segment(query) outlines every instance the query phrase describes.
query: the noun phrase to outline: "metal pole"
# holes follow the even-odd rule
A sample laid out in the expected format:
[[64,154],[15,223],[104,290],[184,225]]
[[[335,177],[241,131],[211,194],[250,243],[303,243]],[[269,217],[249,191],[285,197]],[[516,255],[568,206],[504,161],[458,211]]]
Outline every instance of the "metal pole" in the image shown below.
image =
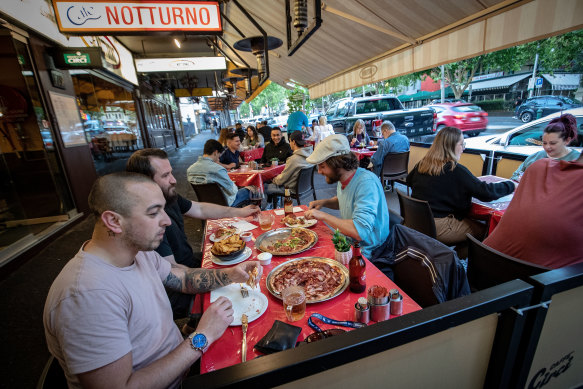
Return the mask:
[[535,58],[535,61],[533,69],[532,78],[532,84],[533,88],[529,91],[529,98],[533,97],[533,95],[536,85],[536,73],[538,62],[538,60],[539,56],[537,51]]
[[444,65],[441,65],[441,87],[440,85],[441,91],[441,103],[444,103],[445,97],[445,90],[444,73],[445,73],[444,69]]

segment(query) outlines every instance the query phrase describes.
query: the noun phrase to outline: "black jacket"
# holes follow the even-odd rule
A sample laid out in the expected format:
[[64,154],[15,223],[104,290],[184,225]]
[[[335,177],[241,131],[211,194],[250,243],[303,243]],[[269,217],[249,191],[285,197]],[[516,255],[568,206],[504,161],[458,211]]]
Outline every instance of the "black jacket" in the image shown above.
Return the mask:
[[263,155],[261,161],[263,163],[270,162],[272,158],[278,158],[280,163],[285,163],[286,159],[293,154],[290,146],[283,137],[280,142],[275,146],[272,141],[266,144]]
[[272,128],[270,126],[266,125],[264,125],[264,126],[256,130],[263,136],[264,140],[265,144],[266,144],[269,142],[271,142],[271,132]]

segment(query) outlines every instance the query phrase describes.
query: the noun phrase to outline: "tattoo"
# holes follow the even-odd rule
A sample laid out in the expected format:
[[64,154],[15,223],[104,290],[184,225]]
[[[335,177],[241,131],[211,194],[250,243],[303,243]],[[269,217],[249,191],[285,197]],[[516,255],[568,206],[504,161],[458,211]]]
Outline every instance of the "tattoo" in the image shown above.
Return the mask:
[[182,281],[175,275],[171,272],[170,272],[167,277],[164,281],[163,283],[166,288],[174,290],[179,291],[182,289]]
[[192,294],[208,292],[219,287],[227,285],[232,282],[229,277],[226,271],[222,270],[192,269],[190,269],[185,272],[184,279],[184,287],[183,292]]

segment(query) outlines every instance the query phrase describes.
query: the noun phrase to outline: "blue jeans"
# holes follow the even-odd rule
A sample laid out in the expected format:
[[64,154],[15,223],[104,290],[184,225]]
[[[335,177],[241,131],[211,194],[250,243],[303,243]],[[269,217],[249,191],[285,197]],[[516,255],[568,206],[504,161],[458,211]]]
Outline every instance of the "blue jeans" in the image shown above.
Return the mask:
[[248,202],[250,197],[250,192],[247,188],[243,188],[238,190],[236,197],[234,201],[231,205],[231,207],[238,207],[246,202]]

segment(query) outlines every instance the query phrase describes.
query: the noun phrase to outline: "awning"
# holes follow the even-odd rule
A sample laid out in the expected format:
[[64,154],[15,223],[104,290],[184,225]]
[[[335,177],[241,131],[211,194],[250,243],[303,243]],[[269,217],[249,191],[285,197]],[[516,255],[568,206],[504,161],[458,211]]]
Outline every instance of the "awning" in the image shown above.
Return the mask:
[[531,76],[531,74],[527,73],[525,74],[515,75],[494,79],[485,80],[485,81],[474,82],[470,84],[473,91],[485,90],[504,89],[508,88],[512,85],[522,80]]
[[[401,95],[397,98],[402,102],[407,102],[421,100],[432,100],[441,98],[441,90],[431,92],[427,91],[421,91],[414,94],[408,95]],[[445,88],[444,93],[445,98],[450,98],[455,96],[450,86]],[[468,95],[469,91],[466,89],[461,95]]]
[[577,90],[580,84],[581,74],[556,74],[552,75],[548,74],[541,75],[552,85],[552,90]]

